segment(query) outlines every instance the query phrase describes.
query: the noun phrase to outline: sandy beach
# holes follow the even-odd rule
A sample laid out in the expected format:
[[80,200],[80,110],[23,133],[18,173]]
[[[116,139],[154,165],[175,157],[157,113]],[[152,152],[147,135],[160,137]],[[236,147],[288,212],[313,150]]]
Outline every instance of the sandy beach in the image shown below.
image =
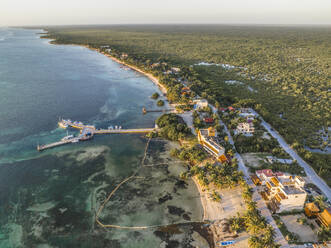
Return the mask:
[[148,73],[142,70],[137,67],[130,65],[112,56],[104,53],[101,54],[103,54],[111,59],[116,62],[123,65],[128,67],[136,71],[145,75],[146,76],[154,83],[158,86],[163,94],[167,94],[167,89],[159,82],[158,78],[157,78],[150,73]]

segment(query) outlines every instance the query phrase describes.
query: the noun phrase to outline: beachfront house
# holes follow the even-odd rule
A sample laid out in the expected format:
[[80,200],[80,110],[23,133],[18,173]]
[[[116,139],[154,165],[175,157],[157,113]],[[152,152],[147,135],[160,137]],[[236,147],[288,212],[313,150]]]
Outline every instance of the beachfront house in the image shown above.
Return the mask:
[[194,109],[198,109],[196,110],[202,109],[208,107],[208,101],[205,99],[198,99],[193,101],[194,107]]
[[216,158],[220,161],[225,161],[224,158],[225,149],[219,144],[216,138],[217,138],[217,132],[214,128],[210,127],[207,129],[199,129],[198,132],[198,140],[205,150]]
[[249,122],[245,122],[243,123],[239,123],[236,129],[236,133],[238,134],[251,135],[255,132],[254,124],[252,122],[248,123]]
[[269,169],[267,170],[262,170],[256,171],[256,176],[258,176],[262,183],[265,187],[265,191],[263,193],[265,199],[269,201],[269,205],[273,211],[278,213],[285,211],[290,211],[296,209],[303,209],[307,194],[303,188],[306,182],[299,176],[294,176],[280,172],[281,173],[275,173]]

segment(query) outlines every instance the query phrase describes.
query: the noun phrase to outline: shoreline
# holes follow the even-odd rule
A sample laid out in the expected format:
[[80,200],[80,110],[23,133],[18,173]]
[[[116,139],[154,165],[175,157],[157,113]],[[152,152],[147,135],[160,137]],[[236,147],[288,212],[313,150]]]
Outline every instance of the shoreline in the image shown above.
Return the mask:
[[207,212],[206,214],[207,210],[207,204],[208,204],[207,200],[205,196],[205,192],[203,191],[202,187],[198,181],[197,180],[195,176],[191,178],[195,185],[198,190],[200,198],[201,204],[203,208],[203,216],[202,221],[205,221],[206,220]]
[[[117,58],[107,54],[101,52],[96,49],[91,48],[94,50],[102,54],[116,62],[123,65],[128,67],[144,75],[148,78],[155,84],[158,86],[162,93],[166,95],[167,94],[167,90],[159,81],[159,79],[154,76],[150,73],[144,71],[135,66],[131,65],[128,64],[122,61]],[[88,48],[91,49],[89,46]]]
[[[93,48],[87,45],[71,44],[66,44],[56,43],[56,41],[57,40],[48,38],[46,39],[50,39],[50,44],[59,45],[72,45],[81,46],[97,52],[109,58],[115,62],[128,67],[133,70],[138,72],[142,74],[151,80],[154,84],[158,86],[160,90],[165,96],[167,98],[166,93],[167,95],[167,90],[164,85],[160,83],[158,78],[154,76],[150,73],[144,71],[136,66],[130,65],[113,56],[104,53],[100,51],[96,48]],[[202,188],[202,187],[195,177],[192,177],[192,181],[193,181],[199,193],[200,198],[200,202],[202,206],[203,212],[203,216],[201,221],[206,221],[207,215],[211,216],[207,212],[208,207],[207,206],[209,205],[208,201],[209,201],[208,197],[206,197],[205,193]]]

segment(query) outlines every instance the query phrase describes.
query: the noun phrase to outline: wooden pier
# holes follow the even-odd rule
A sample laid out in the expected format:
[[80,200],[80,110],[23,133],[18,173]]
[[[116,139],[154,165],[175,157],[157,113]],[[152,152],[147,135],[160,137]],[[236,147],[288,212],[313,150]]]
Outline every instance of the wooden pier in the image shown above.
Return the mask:
[[176,109],[158,109],[160,110],[153,109],[155,110],[151,109],[153,110],[147,110],[144,106],[142,109],[142,113],[145,114],[146,114],[150,112],[160,112],[162,113],[174,111]]
[[62,140],[60,141],[44,145],[38,145],[37,148],[38,151],[41,151],[55,147],[60,146],[71,143],[73,143],[73,141],[71,140]]
[[64,119],[58,122],[59,127],[63,128],[65,129],[69,127],[74,128],[80,130],[80,134],[76,137],[65,138],[60,141],[44,145],[38,145],[37,148],[38,151],[41,151],[55,147],[71,143],[76,143],[80,141],[84,141],[92,139],[95,134],[127,134],[144,133],[148,133],[152,132],[157,131],[158,127],[152,128],[130,129],[115,128],[105,129],[96,129],[95,126],[87,125],[82,124],[84,123],[68,120],[64,120]]

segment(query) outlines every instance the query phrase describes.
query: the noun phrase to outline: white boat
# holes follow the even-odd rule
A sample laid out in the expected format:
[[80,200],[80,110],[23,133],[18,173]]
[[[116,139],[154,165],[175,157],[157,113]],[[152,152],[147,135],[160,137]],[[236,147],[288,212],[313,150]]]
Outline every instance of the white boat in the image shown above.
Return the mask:
[[72,135],[68,135],[64,137],[60,140],[64,141],[69,140],[75,137]]

